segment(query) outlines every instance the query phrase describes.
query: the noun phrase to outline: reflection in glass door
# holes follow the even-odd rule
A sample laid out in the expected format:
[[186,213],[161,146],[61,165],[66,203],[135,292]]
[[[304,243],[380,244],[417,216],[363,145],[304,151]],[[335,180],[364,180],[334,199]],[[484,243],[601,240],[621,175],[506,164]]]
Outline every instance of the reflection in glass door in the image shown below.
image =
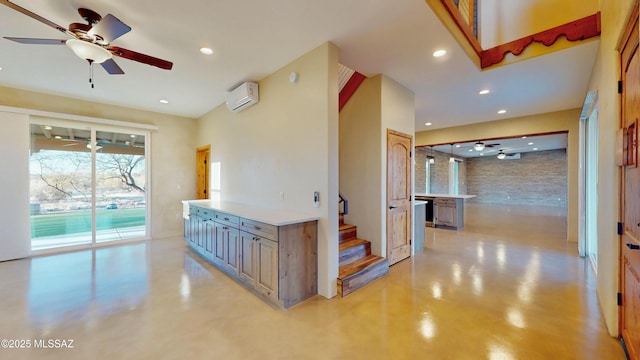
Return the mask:
[[146,204],[145,135],[102,131],[96,129],[40,124],[31,124],[30,187],[32,250],[42,250],[60,247],[93,245],[97,242],[142,238],[146,237]]

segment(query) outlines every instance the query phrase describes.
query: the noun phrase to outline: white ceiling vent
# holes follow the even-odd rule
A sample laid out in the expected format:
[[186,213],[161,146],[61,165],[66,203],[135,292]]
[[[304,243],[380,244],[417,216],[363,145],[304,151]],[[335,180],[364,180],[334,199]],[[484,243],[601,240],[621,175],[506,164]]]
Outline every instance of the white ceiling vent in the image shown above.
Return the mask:
[[231,91],[231,92],[226,98],[226,104],[227,108],[233,112],[238,112],[250,106],[259,102],[259,91],[258,84],[251,82],[245,82]]

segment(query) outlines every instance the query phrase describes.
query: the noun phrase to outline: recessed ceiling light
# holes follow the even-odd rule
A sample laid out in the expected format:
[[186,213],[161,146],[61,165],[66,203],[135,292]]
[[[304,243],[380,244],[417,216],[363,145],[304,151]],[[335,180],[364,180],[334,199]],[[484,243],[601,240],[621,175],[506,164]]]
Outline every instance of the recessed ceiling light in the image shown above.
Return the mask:
[[471,152],[474,150],[472,149],[467,150],[470,152]]
[[490,90],[488,89],[483,89],[479,91],[478,94],[482,95],[489,94],[490,92]]
[[522,136],[522,140],[523,139],[527,138],[527,136]]
[[161,103],[166,104],[170,103],[169,102],[169,101],[165,99],[162,99],[158,101]]
[[533,142],[529,142],[528,145],[533,145],[534,143]]
[[438,49],[440,50],[436,50],[433,54],[434,57],[441,57],[445,55],[446,55],[447,51],[443,49]]
[[52,126],[46,125],[42,128],[44,128],[44,130],[49,130],[49,131],[53,129]]
[[131,134],[130,137],[132,138],[136,138],[136,135],[135,134]]
[[427,122],[426,124],[425,122],[425,126],[430,126],[433,124],[431,122]]
[[483,153],[478,154],[481,156],[482,156],[485,154]]
[[454,146],[456,147],[457,148],[458,148],[462,145],[458,144]]
[[199,49],[202,54],[208,55],[212,55],[214,53],[213,49],[205,47]]
[[498,111],[498,114],[503,114],[507,112],[506,110],[502,109]]
[[54,138],[58,140],[62,139],[62,137],[58,135],[54,136]]
[[535,151],[539,149],[536,147],[533,148],[534,152]]

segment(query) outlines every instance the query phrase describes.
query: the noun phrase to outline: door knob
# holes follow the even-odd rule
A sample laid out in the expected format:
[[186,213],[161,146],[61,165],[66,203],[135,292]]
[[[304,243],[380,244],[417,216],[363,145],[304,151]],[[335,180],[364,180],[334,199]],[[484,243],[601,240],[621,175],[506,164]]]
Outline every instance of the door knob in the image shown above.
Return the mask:
[[394,209],[398,207],[392,205],[391,205],[390,204],[389,209]]

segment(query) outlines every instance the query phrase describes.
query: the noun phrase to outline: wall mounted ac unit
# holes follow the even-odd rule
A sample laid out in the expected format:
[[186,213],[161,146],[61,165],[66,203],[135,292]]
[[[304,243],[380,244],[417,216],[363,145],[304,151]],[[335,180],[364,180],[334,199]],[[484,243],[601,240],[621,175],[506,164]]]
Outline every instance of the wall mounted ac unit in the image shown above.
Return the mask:
[[226,98],[226,104],[227,108],[233,112],[238,112],[250,106],[259,102],[259,89],[257,83],[249,82],[245,82],[231,91],[231,92]]

